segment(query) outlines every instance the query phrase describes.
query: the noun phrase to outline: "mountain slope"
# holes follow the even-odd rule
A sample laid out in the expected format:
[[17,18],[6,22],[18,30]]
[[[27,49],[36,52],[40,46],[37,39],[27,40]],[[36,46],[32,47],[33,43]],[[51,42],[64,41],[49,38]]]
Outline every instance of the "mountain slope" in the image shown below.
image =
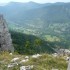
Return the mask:
[[32,35],[28,35],[21,33],[13,31],[10,31],[11,33],[12,38],[14,47],[16,52],[20,53],[21,54],[30,54],[43,53],[50,53],[57,52],[53,49],[57,47],[53,46],[56,44],[50,42],[44,41],[41,39],[37,37]]
[[40,4],[32,2],[26,3],[16,3],[18,2],[14,3],[13,2],[11,3],[7,4],[9,5],[1,6],[0,8],[0,12],[4,14],[5,15],[8,22],[9,28],[14,30],[15,31],[21,32],[22,33],[31,34],[37,36],[38,36],[44,40],[47,41],[56,42],[54,43],[59,42],[62,43],[57,46],[69,48],[70,44],[69,45],[70,41],[70,3],[54,3],[50,4],[52,3],[48,4],[50,3],[46,4],[48,3],[44,4]]

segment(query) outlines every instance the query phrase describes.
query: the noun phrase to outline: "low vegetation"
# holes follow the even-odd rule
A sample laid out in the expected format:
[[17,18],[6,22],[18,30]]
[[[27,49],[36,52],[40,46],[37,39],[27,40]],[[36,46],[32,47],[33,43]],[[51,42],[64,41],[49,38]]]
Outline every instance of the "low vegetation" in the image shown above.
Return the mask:
[[[0,54],[0,70],[20,70],[20,67],[23,66],[33,65],[33,66],[32,70],[50,70],[54,69],[63,70],[67,70],[67,64],[68,64],[66,60],[65,61],[64,57],[59,57],[61,56],[54,57],[53,55],[49,54],[41,54],[41,56],[36,58],[33,58],[32,55],[28,55],[28,57],[29,57],[27,62],[24,62],[20,63],[21,60],[22,62],[23,58],[24,60],[27,55],[21,55],[14,53],[12,55],[7,52],[3,52],[1,53]],[[16,64],[12,67],[8,67],[9,64],[13,64],[11,63],[18,63]],[[18,58],[16,57],[20,58],[17,60],[12,62],[10,61],[14,58]]]

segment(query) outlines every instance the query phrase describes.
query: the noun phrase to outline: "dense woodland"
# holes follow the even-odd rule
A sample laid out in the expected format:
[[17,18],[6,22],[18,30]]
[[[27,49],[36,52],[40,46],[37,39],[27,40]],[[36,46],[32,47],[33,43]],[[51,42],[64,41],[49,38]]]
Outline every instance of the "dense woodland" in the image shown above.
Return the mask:
[[[42,53],[51,53],[55,52],[53,49],[54,48],[54,44],[40,39],[41,38],[35,37],[37,36],[23,34],[18,32],[11,31],[10,30],[13,41],[13,43],[15,48],[15,52],[17,52],[21,54],[29,54]],[[53,48],[52,47],[53,45]]]

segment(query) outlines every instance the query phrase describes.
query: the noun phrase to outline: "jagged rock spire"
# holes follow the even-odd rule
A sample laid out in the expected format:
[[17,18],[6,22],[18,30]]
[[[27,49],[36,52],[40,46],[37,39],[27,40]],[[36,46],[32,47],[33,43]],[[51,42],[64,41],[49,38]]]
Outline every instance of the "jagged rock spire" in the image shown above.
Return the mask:
[[12,41],[11,36],[8,29],[5,19],[4,20],[3,15],[0,15],[0,51],[5,51],[14,52],[14,48],[12,44]]

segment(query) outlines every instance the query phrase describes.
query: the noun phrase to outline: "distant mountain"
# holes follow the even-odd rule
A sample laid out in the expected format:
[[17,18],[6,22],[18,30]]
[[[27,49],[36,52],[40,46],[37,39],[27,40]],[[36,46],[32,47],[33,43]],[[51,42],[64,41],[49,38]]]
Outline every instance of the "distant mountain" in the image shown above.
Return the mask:
[[69,45],[70,41],[70,3],[60,3],[62,2],[58,3],[60,2],[54,3],[49,3],[41,4],[33,2],[23,3],[15,2],[11,2],[4,6],[0,6],[0,13],[3,13],[8,22],[9,28],[15,31],[21,32],[22,33],[31,34],[37,36],[46,41],[51,41],[56,43],[57,41],[61,43],[61,44],[56,45],[58,46],[68,48],[69,48],[70,44]]
[[0,6],[4,6],[8,4],[6,3],[0,3]]
[[[26,9],[27,8],[28,9],[36,8],[41,5],[40,4],[34,2],[21,3],[21,2],[11,2],[6,5],[10,7],[10,6],[14,8],[14,7],[18,7],[19,10],[19,7],[22,7],[22,10],[23,8]],[[13,6],[15,6],[13,7]]]
[[40,4],[32,2],[25,3],[11,2],[9,3],[5,6],[0,7],[0,12],[4,14],[8,20],[13,21],[11,20],[15,20],[15,22],[19,22],[17,21],[21,22],[20,21],[24,22],[22,21],[26,20],[30,19],[28,20],[33,19],[37,19],[38,18],[43,19],[48,22],[53,22],[57,23],[58,22],[59,23],[70,22],[69,17],[70,19],[70,11],[69,13],[70,8],[70,4],[68,3],[56,3],[52,4],[54,3],[50,4],[49,3],[47,4],[48,3],[44,4]]

